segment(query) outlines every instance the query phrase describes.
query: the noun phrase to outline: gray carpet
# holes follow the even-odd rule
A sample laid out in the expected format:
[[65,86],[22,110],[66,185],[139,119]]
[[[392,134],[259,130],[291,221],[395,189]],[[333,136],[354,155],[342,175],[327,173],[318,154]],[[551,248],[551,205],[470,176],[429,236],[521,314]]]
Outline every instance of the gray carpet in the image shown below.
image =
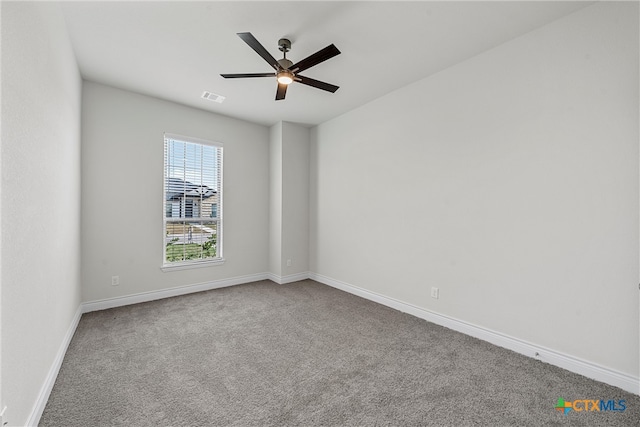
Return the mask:
[[[579,425],[638,426],[640,418],[640,397],[543,363],[309,280],[285,286],[266,281],[85,314],[80,322],[39,425],[44,426],[357,426],[508,426]],[[558,399],[625,399],[625,412],[570,412],[566,415],[554,409]]]

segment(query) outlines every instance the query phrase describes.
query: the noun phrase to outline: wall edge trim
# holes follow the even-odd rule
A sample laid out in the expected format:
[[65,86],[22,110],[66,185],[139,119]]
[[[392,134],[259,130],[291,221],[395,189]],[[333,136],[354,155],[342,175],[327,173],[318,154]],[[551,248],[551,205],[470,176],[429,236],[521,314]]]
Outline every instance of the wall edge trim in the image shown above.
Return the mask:
[[248,275],[216,280],[188,285],[159,290],[140,293],[124,296],[84,302],[81,304],[83,313],[91,312],[151,301],[199,292],[231,286],[269,279],[268,273],[258,273],[256,274]]
[[417,317],[493,344],[587,377],[622,389],[640,396],[640,378],[567,354],[541,346],[470,323],[415,306],[399,300],[392,298],[316,273],[311,273],[309,278],[316,281]]
[[284,276],[280,276],[273,273],[268,273],[268,278],[274,282],[278,284],[286,284],[295,282],[305,280],[310,278],[311,273],[307,271],[308,272],[303,272]]
[[60,370],[69,345],[74,335],[82,315],[82,309],[81,304],[77,309],[55,357],[39,393],[31,412],[27,420],[26,426],[37,426],[43,413]]

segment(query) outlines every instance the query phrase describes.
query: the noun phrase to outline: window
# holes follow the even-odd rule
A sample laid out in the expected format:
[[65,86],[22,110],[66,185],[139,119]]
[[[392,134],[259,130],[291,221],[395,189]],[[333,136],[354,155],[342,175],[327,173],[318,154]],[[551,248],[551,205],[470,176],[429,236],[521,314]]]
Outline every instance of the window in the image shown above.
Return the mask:
[[184,136],[165,134],[164,143],[164,227],[163,268],[199,266],[222,261],[222,167],[223,149],[222,144]]

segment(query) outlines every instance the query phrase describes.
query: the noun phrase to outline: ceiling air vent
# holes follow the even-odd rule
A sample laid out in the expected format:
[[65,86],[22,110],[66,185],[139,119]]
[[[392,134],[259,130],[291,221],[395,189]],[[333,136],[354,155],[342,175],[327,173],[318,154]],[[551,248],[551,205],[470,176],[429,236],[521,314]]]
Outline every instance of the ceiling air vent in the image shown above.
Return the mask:
[[219,103],[222,103],[225,99],[225,97],[208,91],[204,91],[201,98],[205,99]]

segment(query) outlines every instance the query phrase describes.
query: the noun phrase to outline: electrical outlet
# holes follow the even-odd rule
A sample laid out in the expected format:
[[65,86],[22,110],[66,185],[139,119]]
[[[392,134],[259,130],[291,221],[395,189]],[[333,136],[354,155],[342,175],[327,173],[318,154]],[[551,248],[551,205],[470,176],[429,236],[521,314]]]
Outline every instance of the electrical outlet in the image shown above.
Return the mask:
[[435,287],[432,287],[431,290],[431,297],[435,299],[438,299],[439,297],[439,288]]
[[112,280],[111,285],[113,286],[117,286],[121,283],[120,282],[119,276],[112,276]]
[[292,263],[291,259],[287,259],[286,263],[287,267],[291,267]]

